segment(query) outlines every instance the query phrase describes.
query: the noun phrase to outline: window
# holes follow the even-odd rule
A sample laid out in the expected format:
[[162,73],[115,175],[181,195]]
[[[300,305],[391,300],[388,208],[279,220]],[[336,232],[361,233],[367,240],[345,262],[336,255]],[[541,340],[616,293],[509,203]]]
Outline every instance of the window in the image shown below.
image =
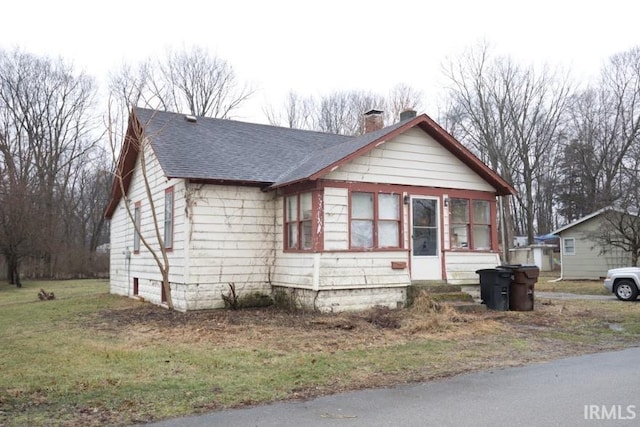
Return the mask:
[[165,190],[165,199],[164,222],[164,241],[165,249],[169,249],[173,248],[173,222],[174,206],[173,187],[172,187]]
[[297,195],[289,196],[285,198],[285,211],[286,249],[310,250],[312,247],[312,200],[311,193],[305,193]]
[[399,195],[395,194],[352,192],[351,197],[351,218],[350,222],[351,248],[365,249],[374,248],[400,248],[400,206]]
[[449,200],[450,210],[450,227],[451,249],[467,249],[486,250],[491,249],[491,205],[489,201],[485,200],[474,200],[453,198]]
[[450,199],[450,219],[451,229],[450,233],[451,237],[451,247],[455,249],[462,248],[469,248],[469,201],[465,199]]
[[563,254],[566,255],[575,255],[575,238],[563,238]]
[[139,279],[137,278],[133,278],[133,294],[134,296],[138,296],[139,294]]
[[134,210],[134,224],[133,249],[135,254],[139,253],[140,249],[140,235],[139,231],[141,226],[141,202],[136,202]]
[[473,200],[473,241],[474,249],[491,249],[491,226],[490,203],[484,200]]

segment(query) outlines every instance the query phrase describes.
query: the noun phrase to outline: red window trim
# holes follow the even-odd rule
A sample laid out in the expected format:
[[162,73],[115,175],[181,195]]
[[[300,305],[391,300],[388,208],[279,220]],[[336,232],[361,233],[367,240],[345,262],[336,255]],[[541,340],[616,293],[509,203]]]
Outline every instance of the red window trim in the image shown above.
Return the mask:
[[[449,197],[450,203],[452,199],[462,200],[466,200],[468,204],[468,217],[466,222],[468,239],[469,244],[467,248],[457,248],[451,247],[450,250],[454,251],[485,252],[492,252],[497,246],[497,241],[494,241],[494,225],[492,220],[487,224],[482,223],[477,225],[489,225],[490,247],[488,248],[483,248],[479,249],[475,248],[475,245],[473,228],[475,224],[473,217],[473,202],[478,201],[482,201],[489,202],[490,218],[495,218],[497,214],[495,205],[495,201],[488,200],[480,198],[456,197]],[[454,223],[450,217],[449,225],[450,229],[456,224],[461,225],[464,223]],[[449,212],[451,218],[451,209]]]
[[[139,201],[134,204],[134,231],[133,254],[139,254],[141,245],[141,224],[142,222],[141,201]],[[138,216],[136,217],[136,211]]]
[[[175,203],[174,190],[174,186],[165,189],[165,198],[164,200],[166,204],[166,198],[167,194],[171,194],[171,221],[170,226],[171,240],[171,244],[164,247],[167,252],[172,252],[174,247],[175,229],[174,231],[175,219]],[[166,218],[163,221],[165,232],[164,230],[165,245],[166,245],[166,223],[167,225]],[[165,207],[165,215],[166,213],[166,205]]]
[[[349,189],[348,200],[348,227],[349,251],[388,251],[404,249],[403,222],[403,202],[402,193],[382,191],[363,191],[355,189]],[[368,248],[366,247],[356,247],[352,246],[351,226],[352,220],[352,199],[353,193],[362,193],[373,194],[373,246]],[[378,228],[380,221],[393,221],[391,220],[380,220],[379,215],[379,194],[388,195],[395,195],[398,199],[398,220],[396,220],[398,229],[398,246],[379,247],[379,237]]]
[[[318,190],[310,191],[308,190],[297,193],[289,193],[283,196],[283,251],[289,253],[300,253],[319,252],[323,250],[324,238],[324,221],[323,217],[324,213],[322,208],[323,204],[323,190]],[[289,248],[289,229],[288,225],[294,221],[287,221],[287,197],[295,197],[298,215],[298,245],[301,245],[302,229],[301,224],[307,220],[303,221],[299,218],[301,213],[300,206],[300,196],[307,193],[311,194],[312,209],[310,222],[311,226],[311,247],[307,249],[299,248]]]
[[[306,181],[278,189],[278,193],[283,196],[309,191],[322,195],[325,187],[336,188],[343,188],[350,191],[365,192],[399,193],[403,195],[436,197],[443,201],[445,197],[449,199],[454,198],[463,198],[489,201],[492,221],[491,226],[491,248],[484,250],[473,250],[478,253],[497,253],[499,248],[498,237],[498,224],[495,220],[497,216],[496,192],[489,192],[477,190],[428,187],[414,187],[408,185],[337,181],[321,179],[315,181]],[[409,250],[406,246],[405,220],[404,206],[401,220],[401,245],[405,250]],[[321,198],[320,203],[320,217],[314,205],[314,228],[318,220],[323,221],[324,210]],[[468,249],[445,249],[444,232],[440,234],[442,252],[468,251]],[[323,251],[323,236],[324,224],[322,224],[319,235],[314,231],[314,238],[319,236],[318,251]],[[362,252],[362,249],[344,249],[342,250],[332,250],[328,252]],[[393,249],[368,249],[364,251],[388,251]],[[444,214],[444,203],[440,202],[440,215]],[[297,252],[293,250],[284,250],[288,252]],[[400,201],[405,206],[403,200]],[[350,234],[349,241],[350,246]]]

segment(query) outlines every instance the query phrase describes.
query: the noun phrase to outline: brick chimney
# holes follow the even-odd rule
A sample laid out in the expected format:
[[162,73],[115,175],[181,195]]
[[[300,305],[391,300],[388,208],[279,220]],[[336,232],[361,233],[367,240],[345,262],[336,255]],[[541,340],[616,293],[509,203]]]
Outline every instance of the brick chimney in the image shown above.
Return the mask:
[[415,118],[417,114],[415,110],[411,109],[405,109],[407,110],[403,110],[400,114],[400,121],[404,121],[410,119]]
[[372,109],[364,114],[364,134],[369,133],[383,128],[384,126],[383,115],[383,111],[379,110]]

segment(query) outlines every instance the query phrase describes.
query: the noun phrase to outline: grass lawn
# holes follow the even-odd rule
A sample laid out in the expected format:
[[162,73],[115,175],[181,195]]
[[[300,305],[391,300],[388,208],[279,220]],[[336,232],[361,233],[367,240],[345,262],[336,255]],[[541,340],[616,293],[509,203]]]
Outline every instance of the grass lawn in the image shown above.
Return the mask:
[[583,281],[557,280],[559,276],[558,274],[548,273],[542,273],[538,279],[538,281],[535,286],[535,289],[539,291],[552,292],[562,292],[589,295],[612,295],[604,288],[602,280],[587,280]]
[[[234,311],[172,312],[140,301],[109,295],[106,281],[25,282],[21,289],[0,283],[0,305],[3,321],[0,339],[0,425],[127,425],[206,411],[287,399],[298,399],[360,388],[384,386],[444,377],[468,371],[525,364],[565,356],[633,346],[640,344],[640,302],[539,300],[533,312],[488,312],[463,314],[433,303],[428,297],[417,299],[414,308],[395,311],[379,310],[347,314],[291,313],[273,308]],[[56,300],[39,301],[36,295],[40,288],[55,292]]]

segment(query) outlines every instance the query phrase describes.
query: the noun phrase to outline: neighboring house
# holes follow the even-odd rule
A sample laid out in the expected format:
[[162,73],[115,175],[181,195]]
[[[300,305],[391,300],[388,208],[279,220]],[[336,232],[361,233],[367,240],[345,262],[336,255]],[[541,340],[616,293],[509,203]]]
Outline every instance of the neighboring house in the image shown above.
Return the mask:
[[629,266],[630,260],[630,255],[626,254],[619,248],[609,248],[603,253],[601,247],[594,238],[595,234],[605,226],[603,215],[609,208],[603,208],[554,231],[549,234],[560,236],[561,270],[561,278],[567,280],[598,280],[604,278],[608,269],[620,267]]
[[515,194],[514,189],[426,115],[405,112],[401,122],[381,129],[382,113],[374,110],[365,116],[365,135],[352,137],[227,120],[207,118],[137,108],[133,110],[117,168],[124,178],[126,198],[115,181],[105,216],[111,220],[111,293],[142,297],[152,302],[162,303],[161,276],[149,252],[142,246],[123,205],[129,203],[144,236],[153,241],[154,234],[148,200],[141,178],[137,139],[141,133],[150,143],[143,146],[153,199],[169,253],[172,296],[175,308],[182,311],[223,307],[222,294],[227,294],[229,282],[234,284],[239,293],[285,291],[301,303],[324,311],[339,311],[382,305],[395,308],[405,303],[407,286],[417,279],[453,283],[478,283],[477,269],[499,265],[496,196]]

